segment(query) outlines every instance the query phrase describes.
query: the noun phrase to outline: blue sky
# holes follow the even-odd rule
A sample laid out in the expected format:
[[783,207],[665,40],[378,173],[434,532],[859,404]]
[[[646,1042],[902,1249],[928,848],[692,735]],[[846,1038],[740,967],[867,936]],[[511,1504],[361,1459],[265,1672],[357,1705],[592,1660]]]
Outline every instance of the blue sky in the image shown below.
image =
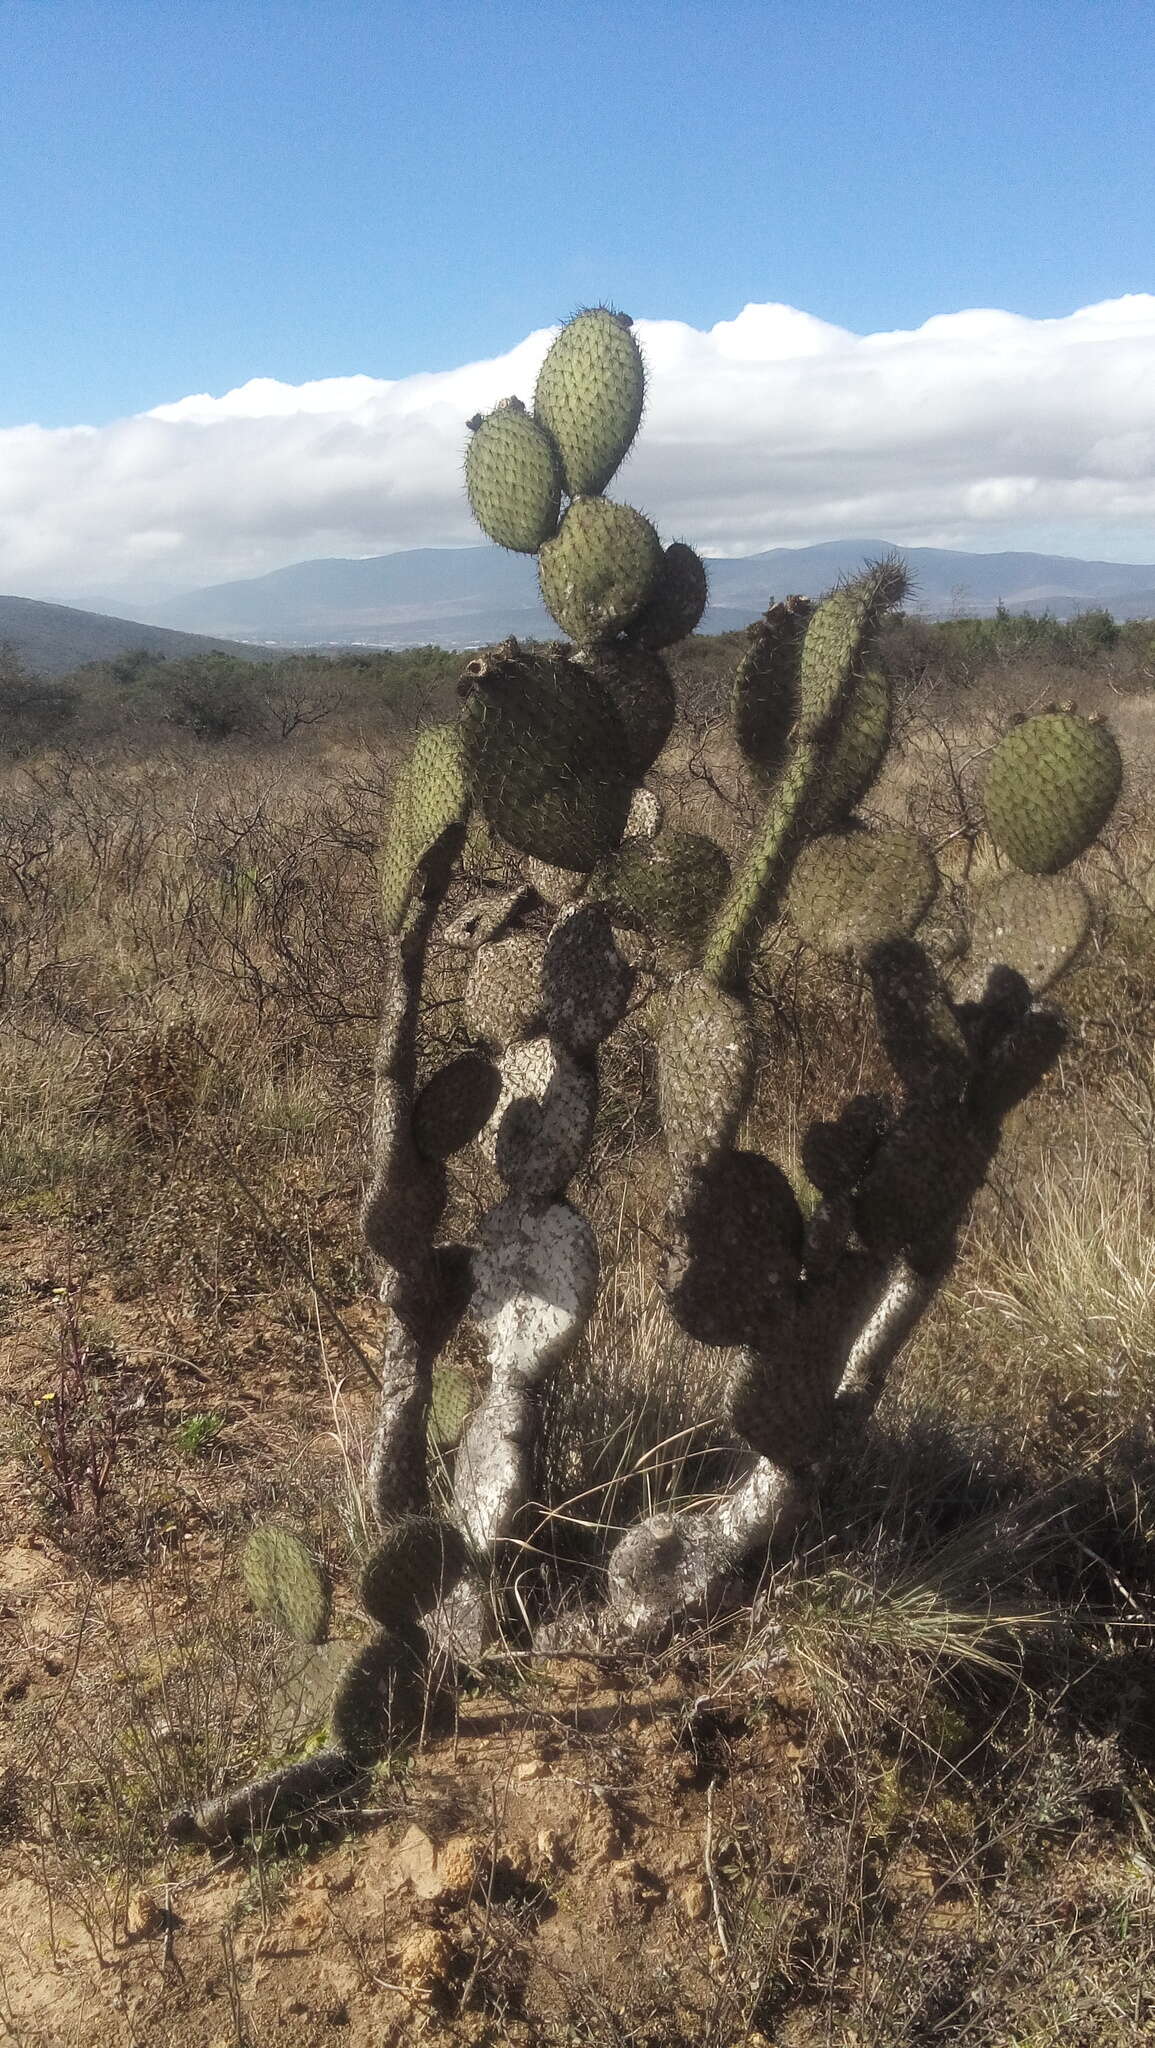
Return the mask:
[[[385,0],[0,0],[0,273],[6,281],[0,339],[0,429],[102,427],[203,392],[219,397],[258,378],[293,386],[337,378],[408,379],[500,357],[581,304],[609,299],[641,319],[708,331],[753,305],[782,304],[858,336],[886,334],[971,308],[997,308],[1041,322],[1155,288],[1155,7],[1150,0],[892,0],[882,9],[854,0],[717,0],[710,7],[673,0],[392,4]],[[1134,550],[1155,521],[1133,503],[1102,551]]]

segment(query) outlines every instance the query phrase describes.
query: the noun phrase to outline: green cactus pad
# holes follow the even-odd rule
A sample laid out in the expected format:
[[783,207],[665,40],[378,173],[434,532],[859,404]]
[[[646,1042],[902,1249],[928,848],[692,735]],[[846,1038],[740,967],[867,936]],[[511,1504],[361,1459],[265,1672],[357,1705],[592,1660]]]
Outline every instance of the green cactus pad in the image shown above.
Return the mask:
[[513,641],[469,663],[462,685],[469,689],[462,725],[464,751],[473,791],[487,819],[508,845],[547,864],[587,872],[618,841],[625,826],[632,791],[628,747],[621,719],[594,674],[564,657],[526,657]]
[[364,1568],[360,1583],[360,1600],[365,1611],[381,1628],[392,1628],[432,1611],[460,1577],[466,1562],[465,1543],[456,1528],[431,1515],[411,1515],[384,1532],[381,1541]]
[[719,1347],[767,1342],[799,1276],[803,1236],[802,1214],[788,1179],[776,1165],[757,1153],[721,1151],[692,1173],[669,1220],[670,1242],[662,1277],[667,1302],[677,1324],[698,1341]]
[[875,944],[910,934],[933,903],[939,884],[938,871],[928,850],[914,834],[901,831],[862,831],[822,836],[807,845],[797,860],[786,899],[787,912],[798,933],[816,948],[837,955],[846,952],[862,958]]
[[826,762],[823,780],[816,794],[810,826],[814,833],[835,829],[864,798],[878,776],[889,746],[892,720],[892,685],[882,669],[869,665],[850,681]]
[[334,1746],[357,1763],[368,1766],[379,1760],[390,1748],[418,1734],[424,1717],[427,1644],[418,1625],[404,1623],[380,1630],[350,1660],[338,1684],[331,1713],[330,1732]]
[[415,866],[425,859],[450,828],[464,819],[470,803],[459,730],[454,724],[426,726],[418,733],[409,763],[408,792],[410,845]]
[[507,399],[472,429],[465,465],[467,495],[476,520],[490,538],[507,549],[532,554],[556,532],[562,493],[561,461],[549,433],[531,417],[518,399]]
[[319,1643],[326,1635],[331,1611],[331,1591],[328,1579],[307,1545],[291,1531],[274,1524],[254,1530],[245,1544],[240,1561],[248,1598],[263,1617],[303,1643]]
[[581,312],[563,328],[546,355],[538,376],[534,404],[534,418],[548,431],[560,453],[566,491],[573,497],[600,494],[616,471],[636,436],[644,400],[644,365],[628,318],[602,306]]
[[747,761],[766,780],[774,781],[784,764],[789,737],[797,719],[800,701],[799,670],[803,643],[814,606],[805,598],[793,596],[771,606],[763,618],[750,628],[749,643],[736,672],[731,706],[735,736]]
[[471,1378],[458,1367],[438,1365],[433,1368],[431,1395],[427,1426],[427,1437],[432,1448],[438,1451],[450,1450],[457,1444],[465,1424],[477,1403],[477,1391]]
[[730,883],[730,863],[720,847],[703,835],[666,829],[649,839],[629,839],[594,873],[590,892],[605,903],[614,922],[648,932],[656,938],[698,945],[725,896]]
[[494,1063],[479,1054],[464,1054],[449,1062],[434,1074],[418,1094],[413,1111],[413,1136],[418,1149],[425,1158],[444,1159],[461,1150],[475,1138],[491,1114],[500,1092],[500,1076]]
[[996,845],[1019,869],[1030,874],[1054,874],[1087,850],[1105,823],[1118,796],[1122,780],[1122,765],[1118,747],[1109,727],[1070,711],[1049,711],[1016,725],[997,747],[988,768],[983,797],[986,824]]
[[464,1020],[471,1035],[501,1048],[533,1035],[540,1027],[544,1011],[541,978],[545,942],[529,933],[516,933],[478,948],[466,987],[463,1003]]
[[548,610],[571,640],[585,648],[611,639],[627,627],[651,595],[663,556],[657,533],[648,520],[633,507],[585,495],[572,500],[556,536],[542,545],[538,558],[541,593]]
[[401,766],[394,781],[387,825],[378,850],[377,865],[382,921],[387,934],[396,935],[403,926],[410,899],[415,871],[410,826],[410,757]]
[[680,541],[666,546],[649,599],[628,628],[627,637],[632,644],[646,650],[659,650],[676,644],[687,638],[698,626],[708,604],[708,583],[705,565],[694,549]]
[[578,659],[596,676],[620,721],[626,748],[622,765],[637,782],[650,770],[669,738],[676,712],[676,691],[668,667],[658,654],[618,643],[608,648],[598,649]]
[[969,955],[959,977],[958,993],[968,1000],[980,1000],[993,969],[1004,965],[1023,977],[1034,994],[1042,992],[1062,975],[1080,953],[1092,924],[1091,904],[1084,889],[1071,876],[1008,872],[979,892],[972,908]]
[[676,979],[666,997],[658,1046],[660,1107],[668,1152],[675,1169],[705,1161],[731,1142],[750,1093],[753,1059],[749,1011],[742,999],[722,990],[704,974],[692,971]]
[[818,736],[841,709],[849,684],[872,664],[870,658],[876,637],[887,613],[902,601],[909,586],[904,565],[895,559],[874,564],[830,594],[815,610],[807,627],[799,668],[800,717],[799,738],[805,740]]

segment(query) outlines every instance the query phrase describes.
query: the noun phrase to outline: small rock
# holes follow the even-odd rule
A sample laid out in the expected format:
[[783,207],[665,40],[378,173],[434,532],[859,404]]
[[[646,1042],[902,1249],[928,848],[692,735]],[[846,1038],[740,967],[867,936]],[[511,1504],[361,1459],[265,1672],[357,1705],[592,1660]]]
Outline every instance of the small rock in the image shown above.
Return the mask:
[[477,1885],[487,1858],[485,1847],[480,1840],[472,1836],[465,1835],[450,1838],[436,1856],[436,1875],[440,1888],[434,1896],[441,1898],[466,1897]]
[[706,1918],[709,1912],[710,1900],[707,1884],[700,1880],[696,1880],[685,1887],[681,1893],[679,1903],[684,1917],[694,1922],[700,1922]]
[[129,1903],[126,1918],[126,1927],[129,1937],[136,1939],[152,1937],[162,1932],[167,1924],[168,1916],[153,1892],[143,1889],[134,1894]]
[[528,1759],[516,1765],[514,1775],[519,1782],[532,1782],[551,1776],[551,1767],[545,1760],[539,1758]]
[[422,1927],[411,1930],[401,1945],[398,1962],[399,1974],[403,1982],[417,1989],[433,1990],[444,1984],[452,1974],[458,1959],[458,1950],[448,1936],[439,1929]]

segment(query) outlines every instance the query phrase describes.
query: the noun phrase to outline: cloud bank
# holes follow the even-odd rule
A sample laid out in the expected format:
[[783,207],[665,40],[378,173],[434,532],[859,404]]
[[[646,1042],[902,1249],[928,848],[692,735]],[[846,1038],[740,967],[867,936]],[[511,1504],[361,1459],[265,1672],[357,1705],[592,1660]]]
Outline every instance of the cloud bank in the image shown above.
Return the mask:
[[[1155,560],[1155,295],[1135,294],[1043,321],[989,309],[936,316],[914,331],[858,335],[781,304],[755,304],[704,332],[674,321],[637,322],[651,376],[642,438],[610,490],[649,512],[665,538],[686,537],[707,553],[732,554],[856,535],[987,552],[1015,546],[1141,562]],[[291,386],[261,377],[219,397],[198,394],[104,426],[0,430],[0,591],[27,596],[150,598],[271,570],[304,559],[479,542],[460,484],[466,417],[513,392],[528,400],[553,329],[534,333],[503,357],[392,382],[356,375]]]

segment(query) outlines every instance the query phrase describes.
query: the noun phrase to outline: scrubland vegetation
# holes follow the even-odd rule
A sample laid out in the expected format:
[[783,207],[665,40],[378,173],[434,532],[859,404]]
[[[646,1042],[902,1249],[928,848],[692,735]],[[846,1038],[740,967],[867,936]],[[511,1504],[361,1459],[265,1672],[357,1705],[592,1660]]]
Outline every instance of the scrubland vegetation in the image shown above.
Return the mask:
[[[379,987],[374,846],[402,742],[415,722],[449,707],[463,657],[440,652],[266,664],[127,660],[47,684],[0,666],[0,1343],[3,1347],[0,1749],[0,2025],[15,2042],[451,2042],[702,2044],[1120,2048],[1155,2036],[1155,626],[1076,620],[896,621],[885,644],[901,703],[902,743],[869,808],[927,832],[952,877],[992,865],[974,802],[975,777],[1009,712],[1064,698],[1109,715],[1128,764],[1125,798],[1080,873],[1098,905],[1094,943],[1059,992],[1075,1035],[1059,1065],[1016,1116],[947,1288],[914,1337],[868,1437],[825,1478],[820,1515],[737,1615],[643,1661],[487,1656],[446,1726],[432,1700],[425,1740],[378,1772],[373,1807],[334,1835],[265,1841],[212,1862],[165,1841],[165,1814],[315,1737],[329,1650],[292,1662],[247,1609],[234,1564],[240,1540],[270,1510],[312,1535],[341,1587],[336,1634],[356,1632],[350,1588],[367,1544],[359,1503],[380,1315],[357,1231]],[[596,1143],[579,1187],[608,1267],[595,1322],[548,1397],[545,1468],[525,1534],[525,1600],[544,1577],[555,1591],[641,1510],[718,1485],[726,1469],[710,1374],[668,1319],[655,1284],[659,1135],[642,1103],[652,1048],[641,1003],[610,1043]],[[860,983],[775,927],[754,981],[764,1077],[749,1119],[752,1141],[795,1173],[802,1128],[883,1073]],[[749,799],[716,724],[739,635],[675,649],[682,717],[656,776],[671,815],[736,843]],[[424,1019],[429,1053],[465,1042],[450,963]],[[473,1166],[457,1162],[452,1204],[463,1237],[488,1197]]]

